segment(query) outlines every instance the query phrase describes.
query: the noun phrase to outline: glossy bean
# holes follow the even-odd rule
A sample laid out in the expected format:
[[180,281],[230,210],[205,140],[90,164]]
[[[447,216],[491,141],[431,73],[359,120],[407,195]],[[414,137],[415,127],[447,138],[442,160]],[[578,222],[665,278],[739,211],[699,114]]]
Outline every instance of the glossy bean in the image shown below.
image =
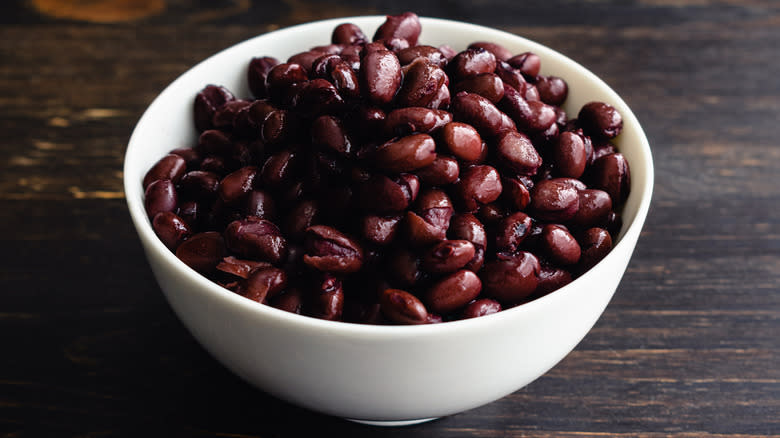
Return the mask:
[[592,137],[602,139],[610,139],[616,137],[622,131],[623,123],[621,114],[611,105],[601,102],[589,102],[582,107],[578,115],[578,122],[586,134]]
[[515,131],[509,131],[504,133],[498,138],[496,148],[496,154],[498,161],[519,175],[535,175],[542,164],[542,158],[537,151],[529,138],[525,134]]
[[455,185],[454,192],[459,203],[465,212],[474,212],[482,205],[495,201],[501,195],[502,189],[499,172],[494,168],[486,165],[476,165],[463,170],[460,179]]
[[310,292],[310,297],[306,306],[306,313],[316,318],[333,321],[338,321],[342,319],[345,298],[344,294],[342,281],[338,278],[328,273],[324,273],[315,281]]
[[143,189],[146,189],[149,185],[155,181],[165,179],[170,180],[175,184],[179,181],[186,171],[186,161],[181,156],[174,154],[168,154],[155,163],[145,175],[142,184]]
[[415,172],[421,183],[430,186],[442,186],[454,183],[459,178],[459,167],[458,162],[454,158],[442,155],[437,155],[436,159],[428,166],[420,169]]
[[401,84],[402,75],[400,63],[394,53],[387,50],[379,50],[375,51],[370,51],[362,57],[361,68],[359,73],[361,88],[367,99],[372,103],[380,106],[388,104],[393,100]]
[[542,247],[547,256],[555,263],[563,266],[576,264],[579,261],[581,253],[581,249],[579,244],[566,228],[556,224],[548,224],[543,227],[541,238]]
[[223,238],[221,234],[215,231],[208,231],[193,235],[179,245],[176,251],[176,256],[189,267],[202,274],[209,274],[213,272],[220,261],[225,257],[227,252]]
[[450,239],[461,239],[471,242],[475,249],[473,257],[464,267],[475,272],[479,271],[482,267],[484,263],[485,251],[487,244],[487,236],[483,225],[475,216],[469,213],[465,213],[456,215],[451,218],[450,225],[448,232]]
[[415,212],[407,211],[405,221],[407,228],[409,241],[414,245],[422,246],[434,243],[445,238],[450,223],[450,219],[454,211],[451,201],[444,191],[436,189],[428,189],[420,194],[417,202],[418,206]]
[[433,46],[421,45],[417,45],[399,51],[397,54],[400,64],[403,66],[410,64],[415,60],[419,58],[423,58],[438,66],[443,68],[447,63],[447,59],[442,52]]
[[454,91],[465,91],[471,93],[480,95],[495,104],[499,102],[503,98],[504,92],[504,84],[500,77],[493,73],[482,73],[475,76],[469,77],[461,80],[454,85]]
[[473,301],[464,308],[461,314],[462,318],[466,319],[484,316],[500,312],[502,308],[501,304],[496,300],[488,298],[481,298]]
[[527,251],[522,251],[513,255],[498,254],[496,260],[487,262],[480,274],[484,291],[486,295],[505,303],[517,303],[521,302],[535,291],[538,283],[538,278],[540,271],[540,265],[537,257]]
[[485,73],[492,73],[495,71],[497,62],[495,55],[489,51],[481,48],[471,48],[458,53],[448,64],[448,69],[452,78],[459,80]]
[[381,145],[373,154],[373,161],[376,166],[386,171],[395,173],[404,172],[410,172],[428,166],[435,160],[436,156],[435,149],[436,145],[432,137],[426,134],[413,134],[400,138],[391,140]]
[[279,294],[287,285],[287,275],[284,270],[278,268],[261,266],[254,269],[245,280],[239,282],[236,293],[256,302],[265,303],[267,299]]
[[249,64],[247,75],[248,84],[251,92],[254,97],[260,99],[267,97],[266,79],[271,69],[280,62],[275,58],[265,56],[267,57],[256,57],[251,60]]
[[422,29],[418,16],[411,12],[405,12],[398,15],[390,15],[386,16],[386,20],[376,31],[373,37],[373,41],[385,40],[389,41],[395,39],[403,39],[407,41],[409,46],[416,46],[420,34]]
[[175,251],[178,246],[192,234],[191,227],[180,217],[170,211],[165,211],[156,214],[153,218],[152,222],[152,226],[156,234],[160,239],[170,250]]
[[565,177],[578,178],[583,175],[587,162],[587,151],[582,137],[571,132],[562,132],[559,136],[552,150],[552,159],[558,174]]
[[433,134],[452,121],[452,114],[446,111],[421,107],[406,107],[395,109],[389,113],[384,120],[384,126],[383,130],[387,136],[403,136],[415,133]]
[[455,120],[464,122],[469,124],[475,128],[484,136],[496,136],[506,131],[516,130],[515,124],[506,114],[501,111],[491,102],[487,99],[479,95],[466,92],[458,92],[452,100],[452,110]]
[[344,274],[358,272],[362,266],[363,260],[363,249],[356,241],[332,227],[321,225],[316,225],[308,228],[305,233],[304,240],[305,253],[303,257],[304,263],[310,267],[323,272],[339,273]]
[[609,232],[605,229],[601,228],[591,228],[584,231],[579,237],[578,241],[581,247],[581,255],[578,266],[579,271],[583,272],[593,267],[607,255],[612,248],[612,239]]
[[277,264],[286,258],[287,242],[276,225],[270,221],[256,217],[250,216],[243,219],[232,221],[226,228],[224,232],[225,243],[228,249],[241,256]]
[[535,216],[541,220],[557,222],[564,222],[575,216],[579,207],[579,197],[578,190],[568,182],[562,179],[540,180],[531,191],[531,200],[530,207],[534,212]]
[[595,161],[586,174],[585,179],[589,182],[592,187],[606,191],[612,199],[613,206],[621,205],[627,198],[630,191],[630,171],[628,163],[624,156],[620,153],[614,153],[602,157]]
[[363,238],[369,242],[377,245],[384,246],[393,242],[398,232],[402,216],[398,215],[394,216],[389,216],[367,215],[362,218],[360,227]]
[[200,132],[213,128],[212,120],[215,112],[227,102],[235,100],[235,96],[230,91],[223,87],[214,85],[208,85],[197,94],[194,101],[194,118],[196,129]]
[[227,204],[233,204],[243,200],[246,196],[253,188],[255,179],[258,174],[258,169],[254,166],[246,166],[231,173],[224,177],[220,182],[218,189],[218,194],[220,199]]
[[501,219],[498,223],[495,230],[495,247],[496,251],[510,254],[515,253],[522,242],[531,233],[532,222],[531,218],[526,214],[522,212],[516,212],[506,217]]
[[570,222],[575,225],[587,228],[606,224],[609,216],[612,211],[612,200],[608,193],[602,190],[596,189],[586,189],[579,191],[579,207],[577,212]]
[[469,240],[444,240],[435,244],[424,252],[421,259],[423,269],[432,273],[439,274],[450,273],[462,268],[472,260],[475,254],[475,247]]
[[535,86],[538,91],[540,100],[548,105],[559,106],[564,103],[568,95],[568,85],[562,78],[554,76],[538,76],[535,82]]
[[149,218],[152,219],[159,213],[164,212],[175,212],[178,202],[178,196],[174,185],[172,181],[166,179],[164,180],[157,180],[153,182],[145,189],[144,200],[144,207]]
[[501,61],[505,61],[512,57],[513,53],[505,47],[499,44],[493,42],[483,41],[478,41],[470,44],[467,48],[470,49],[483,49],[488,51],[494,55],[496,59]]
[[472,271],[463,269],[453,273],[445,277],[438,281],[426,292],[424,301],[429,311],[445,314],[453,312],[465,306],[479,295],[482,289],[482,283],[478,276]]
[[440,133],[440,137],[444,147],[459,159],[468,162],[477,160],[482,153],[483,144],[482,139],[475,128],[465,123],[457,122],[452,122],[445,124]]
[[507,62],[513,67],[520,70],[527,78],[535,78],[539,73],[541,65],[541,58],[537,55],[531,52],[525,52],[507,59]]
[[331,40],[333,44],[337,44],[356,45],[365,43],[369,40],[362,30],[358,25],[351,23],[344,23],[335,27],[332,33]]
[[396,323],[405,324],[423,324],[427,322],[428,316],[427,310],[422,302],[415,296],[405,291],[397,289],[386,289],[380,296],[380,307],[382,312],[387,318]]

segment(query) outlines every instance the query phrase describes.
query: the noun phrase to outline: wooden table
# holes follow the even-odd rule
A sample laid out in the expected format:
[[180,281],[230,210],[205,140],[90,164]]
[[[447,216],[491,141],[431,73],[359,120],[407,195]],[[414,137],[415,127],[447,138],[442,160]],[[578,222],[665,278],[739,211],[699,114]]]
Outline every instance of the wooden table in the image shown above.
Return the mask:
[[[312,433],[363,436],[706,436],[780,436],[780,146],[777,139],[780,110],[780,6],[776,2],[656,1],[547,1],[533,8],[521,2],[449,2],[432,6],[401,0],[393,11],[382,10],[383,2],[237,1],[51,1],[4,2],[0,8],[0,225],[2,229],[0,260],[0,436],[11,437],[50,436],[179,436],[280,437]],[[204,57],[246,38],[288,25],[328,17],[404,11],[500,27],[556,48],[599,74],[625,98],[643,124],[654,150],[657,180],[652,209],[631,264],[611,304],[593,330],[575,350],[545,376],[502,400],[449,418],[402,429],[376,429],[305,411],[254,390],[221,367],[196,343],[171,312],[153,278],[129,219],[122,189],[123,154],[134,123],[164,86]]]

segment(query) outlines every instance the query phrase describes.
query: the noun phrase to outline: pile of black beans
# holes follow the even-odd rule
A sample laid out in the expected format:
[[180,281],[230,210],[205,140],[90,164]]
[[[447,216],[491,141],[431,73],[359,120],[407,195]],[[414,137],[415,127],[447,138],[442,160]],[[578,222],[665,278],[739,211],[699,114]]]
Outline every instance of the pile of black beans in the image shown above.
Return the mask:
[[538,298],[572,281],[608,254],[621,224],[619,212],[630,190],[629,164],[610,141],[622,131],[622,117],[609,103],[589,102],[571,119],[561,107],[569,91],[564,78],[540,75],[540,58],[533,53],[514,54],[492,42],[475,42],[463,51],[417,44],[422,27],[417,16],[410,12],[388,17],[370,41],[358,26],[346,22],[334,28],[331,43],[293,55],[285,62],[266,56],[249,61],[247,79],[253,98],[238,98],[222,86],[208,85],[194,97],[194,118],[199,137],[194,147],[173,150],[150,169],[143,180],[146,210],[157,235],[185,264],[222,286],[249,299],[284,310],[323,319],[372,324],[422,324],[482,316]]

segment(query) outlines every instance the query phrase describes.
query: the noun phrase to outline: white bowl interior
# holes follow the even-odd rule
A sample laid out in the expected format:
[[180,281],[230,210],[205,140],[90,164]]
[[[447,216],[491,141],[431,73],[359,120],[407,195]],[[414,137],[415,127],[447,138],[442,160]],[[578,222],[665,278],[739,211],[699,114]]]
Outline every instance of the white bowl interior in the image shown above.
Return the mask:
[[[402,420],[447,415],[484,404],[517,390],[548,370],[573,349],[599,317],[614,292],[634,248],[649,207],[653,183],[652,157],[647,139],[632,111],[614,91],[582,66],[551,49],[515,35],[485,27],[439,19],[421,18],[423,28],[420,43],[437,46],[445,43],[460,51],[473,41],[494,41],[517,53],[532,51],[542,58],[542,73],[565,78],[571,91],[564,107],[571,116],[586,102],[598,100],[614,105],[624,117],[624,131],[615,141],[631,166],[632,190],[623,211],[624,225],[616,247],[599,265],[569,285],[536,301],[483,318],[424,326],[370,326],[324,321],[292,314],[251,302],[214,284],[183,264],[158,240],[144,211],[141,182],[148,169],[171,149],[192,146],[197,138],[191,113],[194,96],[207,84],[223,85],[240,97],[249,97],[245,68],[253,56],[273,56],[282,60],[309,47],[329,43],[333,27],[346,21],[358,24],[369,37],[385,17],[350,17],[310,23],[277,31],[242,42],[203,61],[177,79],[156,98],[139,121],[130,140],[125,158],[124,181],[129,211],[154,272],[173,309],[198,340],[227,367],[269,393],[301,405],[330,414],[368,420]],[[466,373],[482,383],[452,387],[451,380]],[[565,321],[556,326],[544,322],[553,311]],[[263,355],[251,348],[278,353],[278,360],[272,363]],[[312,371],[310,361],[317,361],[320,377],[301,378]],[[503,353],[507,366],[487,363]],[[399,380],[418,387],[418,392],[398,385]],[[460,363],[455,370],[444,370],[446,363]],[[376,382],[380,370],[387,373],[383,382]],[[544,336],[526,334],[545,329]],[[263,333],[274,333],[277,339],[270,340]],[[236,331],[248,334],[235,340]],[[507,353],[509,345],[520,351]],[[418,362],[410,369],[410,358]],[[584,291],[593,295],[584,300]]]

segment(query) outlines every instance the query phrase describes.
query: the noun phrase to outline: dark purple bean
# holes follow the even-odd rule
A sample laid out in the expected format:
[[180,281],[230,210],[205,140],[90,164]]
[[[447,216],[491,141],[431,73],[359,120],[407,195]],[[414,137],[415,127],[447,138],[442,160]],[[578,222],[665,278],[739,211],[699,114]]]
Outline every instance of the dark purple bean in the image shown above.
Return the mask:
[[386,16],[386,20],[376,31],[373,37],[373,41],[378,41],[383,40],[390,41],[394,39],[403,39],[407,41],[410,46],[416,46],[421,30],[421,25],[418,16],[411,12],[405,12],[401,14],[393,16],[390,15]]
[[389,276],[388,280],[393,284],[403,287],[412,287],[416,285],[423,275],[420,265],[421,263],[420,259],[416,254],[409,250],[404,248],[399,248],[390,255],[388,262],[387,271]]
[[171,180],[174,184],[178,182],[184,174],[186,170],[186,163],[185,159],[178,155],[174,154],[168,154],[155,163],[145,176],[142,183],[142,186],[145,190],[152,182],[159,180]]
[[440,87],[445,84],[447,78],[445,73],[441,68],[424,58],[419,58],[404,68],[404,73],[401,87],[396,97],[396,102],[399,106],[406,107],[426,107],[436,96]]
[[475,247],[469,240],[444,240],[437,243],[424,252],[422,259],[422,267],[429,272],[439,274],[450,273],[462,268],[472,260],[475,254]]
[[335,27],[332,33],[331,40],[333,44],[359,45],[368,42],[368,39],[360,27],[352,23],[344,23]]
[[390,103],[395,96],[400,86],[402,77],[400,62],[394,53],[387,50],[368,51],[362,58],[361,67],[359,74],[361,83],[361,88],[366,98],[372,103],[378,105],[385,105]]
[[464,91],[475,94],[481,95],[495,104],[499,102],[503,98],[504,92],[504,84],[500,77],[493,73],[481,73],[481,74],[463,79],[454,85],[455,92]]
[[261,268],[273,267],[270,263],[251,260],[239,259],[233,256],[229,256],[223,258],[216,267],[217,270],[246,280],[254,270]]
[[180,244],[176,251],[176,256],[189,267],[202,274],[208,274],[213,272],[218,264],[225,256],[227,252],[224,241],[220,233],[213,231],[209,231],[194,235]]
[[568,284],[573,280],[570,272],[563,269],[547,265],[542,265],[540,270],[537,288],[533,295],[538,297],[543,296]]
[[386,171],[395,173],[404,172],[410,172],[428,166],[435,160],[436,156],[435,149],[436,145],[432,137],[426,134],[413,134],[408,136],[395,139],[389,141],[380,146],[373,154],[373,161],[376,166]]
[[564,179],[556,178],[557,179],[543,180],[538,182],[531,191],[531,202],[530,206],[537,218],[541,220],[557,222],[564,222],[574,217],[578,211],[579,205],[579,195],[577,189]]
[[497,64],[495,72],[499,77],[503,83],[512,87],[519,91],[522,89],[525,90],[525,86],[528,85],[520,70],[514,68],[507,63],[500,60]]
[[607,142],[605,143],[600,143],[593,146],[593,150],[592,159],[587,163],[590,165],[598,159],[604,156],[618,152],[616,148],[613,144]]
[[613,211],[612,211],[607,215],[607,219],[605,221],[604,228],[606,228],[610,234],[614,239],[618,235],[621,230],[623,223],[621,215]]
[[268,96],[266,86],[266,79],[271,69],[279,63],[278,59],[271,57],[256,57],[251,60],[249,64],[247,76],[249,88],[254,97],[260,99]]
[[558,141],[554,145],[552,152],[553,163],[558,174],[565,177],[578,178],[583,175],[587,162],[587,152],[582,137],[571,132],[564,132],[559,135]]
[[506,131],[512,131],[516,130],[515,124],[506,114],[501,111],[491,102],[487,99],[479,95],[466,92],[459,92],[454,97],[452,103],[452,110],[455,120],[461,121],[469,124],[475,128],[484,136],[496,136]]
[[280,188],[286,186],[296,175],[298,171],[298,155],[294,152],[288,149],[283,149],[267,158],[260,172],[260,177],[264,187],[275,188]]
[[418,207],[416,212],[407,211],[406,216],[406,223],[409,240],[412,244],[421,246],[431,244],[445,239],[447,230],[454,210],[451,202],[449,198],[443,191],[436,189],[430,189],[421,193],[417,201]]
[[219,198],[226,204],[234,204],[244,199],[247,194],[252,190],[258,171],[257,167],[253,166],[246,166],[231,173],[224,177],[220,182],[218,189]]
[[457,54],[458,52],[454,49],[448,45],[444,44],[439,46],[438,49],[445,57],[448,61],[448,62],[454,58]]
[[277,102],[281,100],[284,95],[288,92],[290,87],[294,84],[304,82],[308,80],[307,70],[299,64],[293,63],[283,63],[272,67],[267,76],[265,83],[268,96]]
[[520,70],[527,78],[535,78],[539,73],[541,65],[541,60],[539,56],[531,52],[524,52],[505,61],[513,67]]
[[380,296],[380,304],[381,310],[385,317],[396,323],[405,324],[422,324],[427,323],[428,313],[423,303],[415,296],[405,291],[397,289],[386,289]]
[[419,58],[423,58],[442,68],[447,64],[447,58],[436,48],[432,46],[419,45],[417,46],[413,46],[399,51],[397,54],[400,64],[403,66],[410,64],[415,60]]
[[441,155],[437,155],[436,159],[430,165],[416,171],[415,173],[423,184],[431,186],[441,186],[454,183],[459,178],[459,166],[457,160],[451,157]]
[[194,201],[180,201],[178,207],[178,216],[187,223],[189,227],[195,231],[199,230],[207,221],[208,209],[201,203]]
[[420,133],[431,134],[439,130],[444,126],[452,121],[452,114],[446,111],[419,107],[406,107],[396,109],[390,112],[384,120],[384,132],[390,136],[404,136],[413,133]]
[[580,246],[576,240],[568,231],[565,227],[555,224],[548,224],[543,227],[541,238],[542,249],[549,258],[555,263],[561,265],[571,265],[577,263],[581,254],[581,250]]
[[495,202],[482,205],[476,213],[480,221],[492,227],[505,217],[507,213],[505,208],[501,205]]
[[583,272],[593,267],[607,255],[612,248],[612,240],[608,231],[602,228],[590,228],[582,233],[578,241],[581,247],[581,255],[578,266],[578,271]]
[[355,72],[347,62],[338,55],[329,54],[325,54],[316,59],[313,64],[310,76],[325,79],[331,82],[342,97],[351,99],[360,97],[360,92],[358,78]]
[[588,228],[589,227],[605,225],[612,210],[612,200],[608,193],[597,189],[588,189],[579,191],[579,207],[576,215],[571,219],[571,223],[580,227]]
[[320,225],[315,225],[307,229],[304,238],[304,244],[306,251],[303,257],[303,261],[308,266],[323,272],[342,273],[353,273],[359,271],[363,262],[363,249],[356,241],[332,227]]
[[457,54],[448,64],[448,69],[452,78],[456,80],[460,80],[483,73],[493,73],[496,68],[497,61],[494,54],[481,48],[471,48],[463,51]]
[[568,95],[568,86],[564,79],[554,76],[538,76],[535,81],[535,85],[538,91],[540,100],[548,105],[559,106],[564,103]]
[[288,220],[284,224],[284,232],[292,241],[302,241],[306,230],[310,227],[318,223],[320,218],[320,212],[317,201],[311,200],[303,200],[294,206],[287,215]]
[[184,174],[179,182],[179,186],[178,193],[184,198],[199,201],[208,201],[212,200],[216,197],[220,179],[216,173],[198,170],[194,170]]
[[380,174],[375,174],[366,181],[358,186],[357,191],[357,199],[363,209],[379,213],[387,213],[400,212],[408,208],[417,196],[419,189],[419,182],[416,176],[410,175],[404,175],[404,178],[398,178],[395,181],[384,175]]
[[327,115],[323,115],[314,120],[311,129],[311,140],[313,145],[319,146],[345,157],[352,155],[353,151],[352,143],[341,121],[336,117]]
[[313,118],[323,114],[336,114],[340,112],[344,109],[345,103],[343,98],[333,84],[327,80],[318,78],[302,83],[296,84],[298,88],[291,103],[296,112],[307,118]]
[[221,131],[213,129],[209,129],[201,133],[195,146],[198,152],[204,155],[216,155],[223,156],[228,155],[233,143],[229,135]]
[[482,153],[482,139],[476,129],[470,125],[458,122],[453,122],[445,125],[440,132],[441,141],[448,151],[463,161],[469,162],[477,160]]
[[384,246],[390,244],[395,240],[402,216],[385,216],[369,215],[362,218],[360,227],[362,236],[368,241],[374,244]]
[[489,298],[482,298],[471,302],[464,308],[461,314],[462,318],[466,319],[484,316],[500,312],[502,308],[501,304],[497,301]]
[[157,180],[153,182],[145,189],[144,202],[144,207],[149,218],[152,219],[159,213],[164,212],[175,212],[178,202],[178,197],[173,183],[169,180]]
[[490,52],[495,56],[497,60],[506,61],[513,56],[512,52],[503,46],[496,43],[483,41],[477,41],[479,42],[474,42],[469,45],[467,49],[482,49],[486,50]]
[[170,250],[175,251],[178,246],[192,234],[190,226],[180,217],[170,211],[165,211],[155,215],[152,221],[152,225],[155,232],[160,239]]
[[197,94],[194,103],[194,118],[196,129],[200,132],[213,128],[212,121],[215,112],[227,102],[235,100],[234,95],[224,87],[212,85],[208,85]]
[[439,89],[436,96],[434,98],[427,106],[428,108],[435,109],[445,109],[449,108],[451,101],[451,97],[448,85],[442,85]]
[[480,275],[485,295],[506,303],[519,303],[533,293],[537,286],[540,267],[538,259],[529,252],[522,251],[513,255],[498,254],[496,260],[487,262]]
[[495,247],[496,251],[510,254],[516,252],[518,248],[525,238],[530,234],[532,226],[532,220],[528,215],[522,212],[515,212],[499,221],[495,231]]
[[287,285],[287,274],[283,270],[273,267],[263,267],[261,266],[253,270],[245,280],[239,282],[236,293],[259,303],[265,303],[267,299],[279,294]]
[[581,109],[578,115],[578,123],[585,133],[590,136],[597,139],[610,139],[616,137],[621,132],[623,125],[622,115],[611,105],[601,102],[591,102],[584,105]]
[[301,314],[303,302],[303,295],[299,288],[290,288],[283,292],[269,299],[267,304],[278,309],[297,314]]
[[509,206],[515,210],[523,210],[530,204],[530,192],[525,184],[519,178],[502,178],[502,197]]
[[196,168],[200,165],[200,161],[202,160],[201,154],[194,148],[190,147],[185,147],[172,150],[170,153],[177,155],[181,157],[185,160],[186,164],[186,168]]
[[499,107],[515,122],[518,129],[528,132],[539,132],[544,131],[554,124],[557,116],[555,108],[540,101],[529,101],[519,92],[513,88],[505,85],[505,91],[504,96],[499,103]]
[[272,221],[276,219],[276,214],[277,210],[275,201],[269,192],[262,190],[253,190],[247,197],[243,212],[248,216],[254,216]]
[[487,244],[487,237],[482,223],[473,215],[469,213],[463,213],[452,217],[448,232],[450,239],[461,239],[471,242],[475,249],[474,257],[464,267],[475,272],[479,271],[482,267],[484,263],[485,251]]
[[530,139],[525,134],[515,131],[507,131],[498,138],[496,152],[498,162],[520,175],[534,175],[542,164],[542,159],[536,150]]
[[217,129],[228,131],[232,130],[236,125],[243,112],[248,108],[251,102],[244,100],[232,100],[234,101],[227,102],[214,113],[212,120],[212,126]]
[[228,224],[224,232],[225,243],[228,249],[241,256],[264,261],[274,264],[278,264],[286,258],[287,242],[276,225],[267,220],[249,216],[244,219],[236,220]]
[[621,153],[615,153],[603,156],[596,160],[588,170],[585,177],[592,187],[606,191],[611,197],[613,205],[620,205],[626,200],[630,191],[630,171],[628,162]]
[[284,143],[297,134],[298,126],[297,120],[287,110],[274,110],[269,113],[263,121],[260,130],[260,137],[264,143],[270,145]]
[[286,62],[289,64],[296,64],[301,66],[305,72],[310,73],[314,70],[314,62],[320,57],[328,54],[320,50],[308,50],[294,54],[288,58]]
[[425,301],[427,308],[434,312],[445,314],[453,312],[465,306],[479,295],[482,289],[482,283],[477,275],[473,272],[469,270],[460,270],[445,277],[437,282],[429,289],[425,295]]
[[314,284],[310,293],[310,298],[305,305],[305,310],[307,314],[316,318],[333,321],[338,321],[342,318],[345,300],[342,282],[336,277],[328,273],[323,273]]
[[459,203],[466,212],[476,212],[480,205],[486,204],[495,201],[501,195],[502,189],[499,173],[493,167],[485,165],[477,165],[467,168],[461,172],[460,180],[456,184],[454,189]]

